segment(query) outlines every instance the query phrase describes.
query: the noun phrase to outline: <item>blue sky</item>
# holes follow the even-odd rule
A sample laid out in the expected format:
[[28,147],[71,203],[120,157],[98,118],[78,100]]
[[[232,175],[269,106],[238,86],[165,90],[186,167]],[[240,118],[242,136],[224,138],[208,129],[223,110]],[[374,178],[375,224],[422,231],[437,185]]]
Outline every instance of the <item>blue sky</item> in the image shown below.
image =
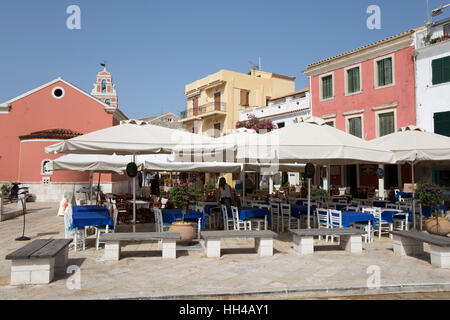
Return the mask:
[[[101,62],[105,61],[114,79],[119,97],[119,106],[129,118],[141,118],[169,111],[177,112],[185,109],[184,85],[223,69],[246,73],[251,67],[249,61],[256,62],[261,55],[263,70],[296,77],[296,89],[307,87],[307,79],[301,72],[308,64],[423,25],[426,19],[426,0],[317,0],[313,1],[295,0],[226,0],[157,1],[141,0],[117,1],[94,0],[44,0],[40,1],[0,0],[0,103],[52,80],[59,76],[88,92],[92,89]],[[70,30],[66,27],[67,7],[74,4],[81,8],[81,30]],[[381,30],[369,30],[366,26],[368,5],[378,5],[381,9]],[[430,0],[430,9],[437,8],[446,1]],[[450,7],[438,19],[450,17]]]

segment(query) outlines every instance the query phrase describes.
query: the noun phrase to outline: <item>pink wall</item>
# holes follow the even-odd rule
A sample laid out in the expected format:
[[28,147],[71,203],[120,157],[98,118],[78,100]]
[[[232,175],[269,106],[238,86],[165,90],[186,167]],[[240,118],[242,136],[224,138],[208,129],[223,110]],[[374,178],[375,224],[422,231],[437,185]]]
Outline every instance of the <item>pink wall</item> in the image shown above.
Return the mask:
[[[11,103],[11,108],[8,114],[0,114],[0,181],[14,181],[19,179],[19,163],[20,143],[19,136],[26,135],[38,131],[57,128],[68,129],[82,133],[86,133],[108,127],[113,126],[113,116],[105,111],[102,105],[84,94],[60,81]],[[41,177],[37,180],[36,174],[40,174],[40,162],[46,158],[53,158],[53,156],[45,154],[43,148],[51,143],[22,142],[22,145],[28,145],[22,150],[25,154],[20,157],[21,168],[20,181],[41,181]],[[52,95],[52,89],[57,86],[62,87],[65,92],[64,97],[56,100]],[[63,173],[58,173],[57,177],[61,177],[62,181],[73,181],[73,174],[71,180]]]
[[364,109],[363,116],[363,138],[370,140],[376,138],[375,112],[371,107],[397,102],[397,128],[412,124],[415,124],[415,94],[414,67],[412,55],[415,47],[408,47],[394,53],[395,75],[395,85],[380,89],[374,89],[374,58],[361,63],[362,77],[362,93],[345,96],[344,68],[334,70],[334,99],[322,102],[320,102],[319,91],[319,75],[313,76],[311,80],[312,91],[312,115],[317,116],[329,115],[336,113],[336,128],[345,131],[346,127],[344,112],[352,110]]

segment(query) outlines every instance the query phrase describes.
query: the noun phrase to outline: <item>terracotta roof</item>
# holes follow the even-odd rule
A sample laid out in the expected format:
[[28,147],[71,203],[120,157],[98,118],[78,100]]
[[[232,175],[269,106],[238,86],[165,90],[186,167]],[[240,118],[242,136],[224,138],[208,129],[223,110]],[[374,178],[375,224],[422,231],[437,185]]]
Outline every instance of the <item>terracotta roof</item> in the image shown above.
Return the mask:
[[48,130],[44,130],[31,133],[27,135],[22,136],[18,136],[20,140],[41,139],[59,139],[63,140],[72,138],[78,136],[82,135],[82,133],[74,131],[67,129],[46,129]]
[[275,100],[286,97],[295,95],[301,93],[308,92],[309,90],[309,88],[306,88],[292,92],[288,93],[284,95],[268,99],[271,100],[269,101]]
[[393,36],[386,38],[358,48],[338,55],[307,65],[307,69],[321,64],[327,62],[331,61],[344,56],[355,53],[374,46],[387,42],[400,38],[413,33],[425,27],[418,27],[420,28],[413,29]]

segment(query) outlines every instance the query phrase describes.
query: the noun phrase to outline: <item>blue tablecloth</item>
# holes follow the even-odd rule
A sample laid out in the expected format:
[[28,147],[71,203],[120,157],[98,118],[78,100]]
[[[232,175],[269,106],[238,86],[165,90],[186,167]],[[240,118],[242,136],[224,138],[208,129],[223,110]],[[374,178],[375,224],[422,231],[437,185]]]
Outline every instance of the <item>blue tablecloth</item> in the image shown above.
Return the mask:
[[[422,215],[425,217],[431,217],[432,211],[435,211],[430,207],[426,206],[422,206]],[[439,208],[439,210],[443,210],[445,214],[447,211],[447,207],[444,205],[440,205]]]
[[[291,205],[291,216],[298,218],[300,218],[301,215],[307,215],[308,209],[308,207],[307,206],[299,205]],[[316,206],[314,205],[312,205],[310,209],[310,212],[311,218],[314,214],[315,209],[316,211]]]
[[395,210],[384,210],[381,215],[382,219],[387,222],[392,223],[394,222],[394,215],[395,215],[400,219],[404,219],[406,214],[408,214],[408,221],[412,222],[413,221],[412,212],[408,210],[404,210],[401,212],[399,212]]
[[389,201],[381,200],[374,200],[373,202],[373,206],[375,207],[379,207],[383,208],[387,206],[385,205],[390,202]]
[[[162,209],[162,215],[164,224],[165,223],[170,223],[174,222],[178,219],[182,219],[182,209]],[[193,219],[198,220],[198,218],[201,218],[201,228],[205,228],[205,221],[203,213],[187,209],[183,219]]]
[[345,227],[350,227],[352,222],[365,222],[372,221],[372,224],[374,228],[376,224],[376,220],[375,217],[371,214],[364,213],[360,212],[344,211],[342,211],[342,226]]
[[219,205],[207,204],[209,205],[205,205],[204,208],[206,214],[210,215],[211,213],[211,209],[214,208],[220,208]]
[[396,195],[397,200],[398,199],[400,195],[403,198],[410,198],[412,197],[412,193],[401,192],[397,192]]
[[[239,218],[242,220],[246,220],[250,218],[254,218],[267,216],[267,220],[269,224],[271,222],[270,211],[266,209],[258,208],[244,207],[240,207],[239,209],[238,207],[239,214]],[[231,219],[232,217],[231,208],[230,207],[228,211],[228,215]]]
[[113,228],[113,222],[110,215],[110,211],[106,208],[101,206],[72,206],[72,228],[77,228],[89,226],[98,226],[107,225],[111,228]]

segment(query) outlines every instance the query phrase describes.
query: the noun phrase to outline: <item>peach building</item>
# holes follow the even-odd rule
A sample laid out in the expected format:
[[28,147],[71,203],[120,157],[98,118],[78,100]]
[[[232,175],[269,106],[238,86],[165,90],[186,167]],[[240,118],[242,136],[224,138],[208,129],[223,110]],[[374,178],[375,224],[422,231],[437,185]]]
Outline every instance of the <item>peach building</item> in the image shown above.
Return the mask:
[[[370,140],[391,133],[404,126],[416,124],[415,94],[414,45],[414,29],[331,58],[308,65],[304,73],[308,76],[311,95],[312,116],[321,117],[330,125],[366,140]],[[366,186],[378,188],[378,180],[375,174],[377,165],[352,165],[343,167],[331,166],[330,185],[337,185],[350,186],[354,189]],[[410,182],[410,170],[407,166],[387,165],[385,169],[385,188],[402,187],[403,183]]]
[[[35,195],[37,201],[60,200],[64,192],[71,191],[76,181],[77,187],[87,185],[89,181],[89,172],[53,171],[48,170],[46,163],[51,160],[61,156],[61,154],[54,155],[46,154],[44,147],[72,137],[119,124],[121,120],[128,119],[117,107],[117,94],[111,90],[111,95],[104,98],[110,100],[105,102],[94,96],[95,92],[89,94],[61,78],[52,81],[1,104],[0,107],[0,184],[18,181],[30,187],[30,192]],[[104,192],[111,191],[114,180],[123,185],[128,183],[121,175],[102,174],[102,181]],[[102,89],[100,85],[98,95],[102,96]],[[101,78],[99,73],[100,84],[106,78]],[[108,83],[112,86],[111,75]],[[99,178],[94,175],[94,182]]]

